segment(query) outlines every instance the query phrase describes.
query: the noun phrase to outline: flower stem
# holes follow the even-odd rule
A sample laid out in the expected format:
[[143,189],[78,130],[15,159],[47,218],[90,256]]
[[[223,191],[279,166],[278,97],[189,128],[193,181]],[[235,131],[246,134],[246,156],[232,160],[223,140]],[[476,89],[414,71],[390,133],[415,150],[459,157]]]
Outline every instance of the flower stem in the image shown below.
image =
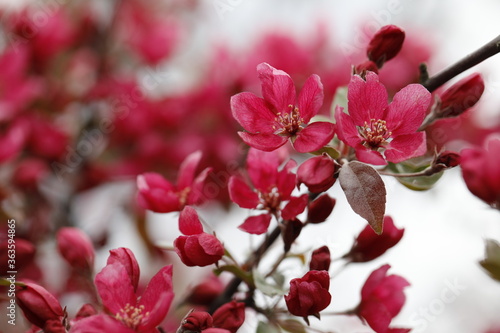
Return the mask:
[[[495,38],[472,53],[466,56],[454,64],[437,74],[422,81],[422,85],[431,92],[432,92],[445,83],[454,77],[494,55],[500,52],[500,35]],[[421,77],[425,77],[426,69],[421,67],[421,71],[424,75]]]

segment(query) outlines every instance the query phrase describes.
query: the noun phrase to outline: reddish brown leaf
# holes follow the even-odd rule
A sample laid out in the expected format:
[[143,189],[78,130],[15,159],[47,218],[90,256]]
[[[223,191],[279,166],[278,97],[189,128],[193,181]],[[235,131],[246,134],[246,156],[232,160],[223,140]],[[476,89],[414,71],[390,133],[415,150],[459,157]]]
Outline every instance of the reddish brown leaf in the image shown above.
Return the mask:
[[386,194],[385,186],[378,172],[372,167],[366,164],[357,161],[353,161],[343,165],[340,171],[339,180],[341,186],[353,211],[368,221],[369,224],[377,234],[381,234],[383,229],[383,220],[385,212]]

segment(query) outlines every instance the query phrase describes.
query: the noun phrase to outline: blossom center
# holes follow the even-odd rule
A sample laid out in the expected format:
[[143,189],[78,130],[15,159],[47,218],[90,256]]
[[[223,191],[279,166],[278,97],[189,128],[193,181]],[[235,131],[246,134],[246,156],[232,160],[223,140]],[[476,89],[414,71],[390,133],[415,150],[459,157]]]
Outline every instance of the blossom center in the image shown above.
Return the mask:
[[136,330],[142,321],[142,320],[148,317],[150,313],[148,312],[143,313],[145,308],[143,304],[137,307],[131,306],[128,302],[125,307],[125,308],[121,309],[120,312],[115,315],[115,318],[123,323],[128,327]]
[[388,131],[385,120],[377,119],[370,119],[369,123],[365,121],[364,126],[360,127],[358,125],[358,131],[364,140],[363,139],[362,144],[366,147],[375,150],[385,145],[390,141],[390,137],[392,134],[392,132]]
[[300,115],[299,109],[293,105],[289,105],[290,111],[285,113],[277,112],[275,119],[276,125],[273,126],[273,129],[275,129],[275,134],[280,135],[289,136],[293,136],[297,134],[303,127],[304,122]]
[[260,207],[257,208],[259,208],[267,210],[270,212],[275,212],[278,210],[281,203],[281,196],[277,188],[278,187],[273,187],[270,191],[266,192],[259,192],[260,203]]
[[183,207],[187,204],[189,193],[190,195],[191,189],[190,187],[187,187],[178,192],[178,195],[180,206]]

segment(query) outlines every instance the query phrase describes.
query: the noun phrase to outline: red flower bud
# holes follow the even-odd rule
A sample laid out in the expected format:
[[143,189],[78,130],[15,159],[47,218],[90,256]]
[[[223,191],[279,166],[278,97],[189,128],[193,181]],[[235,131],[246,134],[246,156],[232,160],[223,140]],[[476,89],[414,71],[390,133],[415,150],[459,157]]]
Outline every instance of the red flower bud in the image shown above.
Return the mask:
[[55,319],[51,319],[46,322],[43,328],[43,332],[46,333],[65,333],[67,332],[60,319],[54,320]]
[[500,137],[492,136],[486,140],[484,147],[470,148],[461,151],[461,163],[462,175],[469,190],[476,196],[490,205],[495,208],[500,209]]
[[328,194],[324,194],[317,198],[309,204],[308,215],[307,219],[309,223],[320,223],[325,221],[330,215],[335,205],[336,201],[333,197],[332,199]]
[[92,315],[96,315],[98,313],[96,309],[90,304],[86,303],[88,304],[85,304],[80,308],[75,317],[76,320],[92,316]]
[[284,296],[287,307],[290,313],[294,315],[306,318],[310,315],[319,316],[319,312],[326,308],[331,303],[331,296],[329,292],[330,277],[327,271],[312,270],[307,273],[301,278],[292,279],[290,282],[290,289],[289,294]]
[[391,217],[385,215],[384,220],[383,232],[381,235],[377,235],[370,226],[367,225],[358,236],[350,252],[345,255],[344,258],[348,258],[351,262],[366,262],[374,259],[380,256],[389,249],[397,244],[403,236],[405,230],[396,228]]
[[205,305],[207,306],[211,304],[213,300],[219,296],[222,292],[224,288],[224,284],[222,282],[216,275],[211,275],[199,284],[192,289],[191,294],[187,297],[187,301],[192,304],[197,305]]
[[310,266],[309,264],[310,270],[323,270],[328,271],[330,266],[331,260],[329,248],[327,246],[323,246],[313,251],[311,257]]
[[37,326],[43,328],[48,320],[60,320],[63,315],[63,310],[55,297],[44,288],[34,283],[26,282],[24,288],[18,291],[16,295],[17,299],[17,303],[23,311],[24,315],[28,321]]
[[84,232],[77,228],[71,227],[64,227],[59,230],[56,237],[58,250],[59,252],[71,267],[88,271],[92,271],[95,255],[93,246],[91,240]]
[[300,234],[302,229],[304,225],[301,221],[297,219],[292,219],[294,220],[290,220],[286,221],[282,234],[284,245],[284,251],[287,252],[290,250],[291,246]]
[[373,61],[369,60],[366,61],[358,65],[354,68],[354,73],[352,74],[357,74],[364,78],[366,74],[367,71],[371,71],[377,73],[378,75],[378,66]]
[[445,168],[452,168],[458,166],[460,163],[460,155],[457,153],[449,151],[444,151],[440,153],[439,153],[435,160],[433,164],[436,165],[441,165]]
[[311,158],[301,164],[297,171],[298,184],[305,184],[312,193],[319,193],[327,190],[336,182],[336,173],[339,169],[338,164],[326,155],[319,155]]
[[402,47],[405,37],[405,32],[397,26],[393,25],[388,25],[381,28],[374,36],[371,40],[368,46],[367,51],[367,55],[370,60],[376,63],[376,64],[380,69],[385,62],[393,58],[398,54]]
[[442,118],[455,117],[461,114],[476,104],[484,91],[485,86],[481,74],[475,73],[462,79],[443,92],[440,96],[441,101],[439,107],[436,111],[436,118]]
[[245,305],[241,302],[232,301],[223,305],[216,310],[213,315],[213,323],[214,327],[221,328],[228,330],[232,333],[236,333],[236,332],[241,326],[245,320]]
[[206,233],[202,233],[194,235],[186,236],[180,235],[174,242],[175,251],[186,266],[205,266],[213,264],[219,261],[224,254],[224,248],[220,241],[213,235]]
[[181,326],[181,331],[192,332],[200,332],[213,326],[213,319],[211,315],[207,312],[195,311],[187,315],[183,320]]

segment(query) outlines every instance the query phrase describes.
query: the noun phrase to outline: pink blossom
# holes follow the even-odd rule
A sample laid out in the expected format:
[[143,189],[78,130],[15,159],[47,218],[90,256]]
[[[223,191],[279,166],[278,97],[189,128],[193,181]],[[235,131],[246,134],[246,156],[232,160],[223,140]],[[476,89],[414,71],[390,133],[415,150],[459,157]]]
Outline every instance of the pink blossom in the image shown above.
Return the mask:
[[[105,310],[110,315],[102,314],[90,316],[76,321],[70,332],[82,333],[87,332],[118,332],[122,333],[135,332],[153,333],[158,332],[156,328],[164,319],[169,309],[174,296],[172,285],[172,266],[168,265],[159,270],[152,278],[141,296],[136,294],[133,281],[126,266],[117,260],[107,264],[95,278],[95,284]],[[130,258],[136,262],[135,257]]]
[[[229,193],[231,200],[243,208],[264,210],[266,213],[259,215],[248,217],[245,221],[239,228],[242,230],[252,234],[261,234],[267,231],[271,220],[271,216],[277,214],[281,214],[284,219],[292,219],[303,211],[307,205],[307,195],[299,197],[292,197],[291,194],[295,187],[296,181],[296,175],[290,171],[297,165],[293,160],[288,161],[283,168],[279,168],[283,161],[279,154],[270,153],[251,148],[247,157],[247,172],[252,185],[239,176],[232,176],[229,181]],[[287,201],[289,202],[282,209],[281,205]]]
[[299,152],[308,152],[318,150],[327,144],[332,138],[334,134],[334,124],[327,122],[316,122],[310,123],[311,118],[317,114],[323,103],[323,86],[318,75],[311,75],[305,83],[297,99],[295,86],[290,76],[283,71],[274,68],[266,63],[260,63],[257,68],[261,82],[263,99],[249,92],[244,92],[236,95],[231,98],[232,113],[234,117],[247,132],[238,132],[243,141],[252,147],[266,151],[272,151],[284,145],[290,139],[295,149]]
[[388,105],[388,96],[385,87],[379,82],[378,75],[372,72],[367,72],[366,81],[357,75],[353,76],[348,87],[348,114],[343,112],[343,108],[336,106],[335,117],[337,124],[337,134],[342,141],[356,150],[356,156],[359,161],[377,165],[385,165],[387,161],[395,163],[401,162],[410,158],[422,155],[426,150],[426,142],[425,133],[417,131],[425,117],[427,109],[431,101],[431,94],[420,84],[410,84],[398,92],[394,97],[392,102]]
[[137,199],[140,206],[146,209],[161,213],[176,211],[180,211],[185,205],[197,205],[202,203],[207,199],[203,194],[204,185],[212,168],[205,168],[195,179],[195,173],[202,156],[201,150],[188,155],[180,167],[177,183],[178,184],[174,185],[159,174],[151,172],[137,176],[137,184],[139,191]]
[[401,310],[405,302],[406,298],[402,290],[410,284],[403,277],[396,275],[386,275],[391,266],[386,264],[371,273],[361,290],[361,301],[357,309],[357,314],[366,321],[371,328],[378,333],[383,333],[396,332],[401,329],[389,328],[391,321]]

